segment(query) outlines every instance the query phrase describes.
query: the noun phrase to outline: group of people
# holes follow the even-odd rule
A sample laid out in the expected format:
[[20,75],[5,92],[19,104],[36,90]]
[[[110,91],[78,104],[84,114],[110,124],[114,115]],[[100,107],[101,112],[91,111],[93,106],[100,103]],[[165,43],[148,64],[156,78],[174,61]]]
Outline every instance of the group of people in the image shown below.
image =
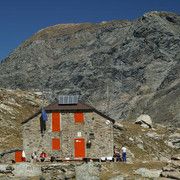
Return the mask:
[[[47,155],[43,150],[38,158],[37,152],[33,152],[31,155],[31,160],[34,162],[40,162],[38,161],[44,162],[47,157]],[[27,161],[26,156],[24,151],[22,151],[22,161],[25,162]]]
[[121,151],[121,155],[120,153],[120,149],[118,149],[115,145],[114,147],[114,159],[117,161],[121,161],[126,162],[126,147],[124,146],[122,146]]
[[37,152],[33,152],[31,156],[31,159],[36,162],[40,161],[43,162],[44,162],[47,157],[47,155],[43,150],[38,158]]
[[[117,161],[121,161],[126,162],[126,148],[127,147],[123,146],[122,145],[121,152],[120,154],[120,149],[118,149],[115,145],[114,148],[114,159],[117,163]],[[31,155],[31,160],[34,162],[40,162],[38,161],[44,162],[47,157],[47,155],[43,150],[38,158],[38,156],[37,152],[33,152]],[[25,153],[23,150],[22,155],[22,161],[24,161],[25,163],[26,159]],[[54,160],[54,157],[51,157],[51,161]]]

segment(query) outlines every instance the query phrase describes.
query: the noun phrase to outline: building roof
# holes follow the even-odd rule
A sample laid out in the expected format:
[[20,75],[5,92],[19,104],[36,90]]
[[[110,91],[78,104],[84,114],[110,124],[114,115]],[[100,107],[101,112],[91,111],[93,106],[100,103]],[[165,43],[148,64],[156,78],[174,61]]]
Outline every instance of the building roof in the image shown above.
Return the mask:
[[[44,108],[47,113],[56,112],[95,112],[106,119],[109,120],[114,123],[115,121],[115,120],[107,116],[93,107],[84,103],[80,102],[79,102],[76,104],[59,105],[56,101],[55,103],[50,104]],[[30,117],[21,123],[24,124],[30,120],[37,116],[41,113],[41,109],[38,111]]]
[[85,112],[89,111],[93,111],[95,108],[83,103],[79,102],[76,104],[65,104],[61,105],[63,104],[53,103],[51,104],[46,107],[45,106],[45,110],[48,112],[55,111],[65,111],[67,112],[72,111],[84,111],[82,112],[87,111]]

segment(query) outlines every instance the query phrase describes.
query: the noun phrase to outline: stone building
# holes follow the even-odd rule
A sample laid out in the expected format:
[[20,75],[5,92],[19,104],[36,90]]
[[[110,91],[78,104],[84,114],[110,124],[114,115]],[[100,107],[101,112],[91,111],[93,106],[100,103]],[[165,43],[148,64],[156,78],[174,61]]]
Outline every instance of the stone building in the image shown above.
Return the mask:
[[36,151],[38,154],[44,151],[50,156],[55,156],[63,159],[66,158],[74,159],[79,158],[90,158],[113,157],[113,126],[114,120],[100,112],[93,107],[83,103],[79,102],[67,102],[59,103],[53,103],[45,107],[48,119],[45,123],[46,123],[46,130],[42,132],[42,115],[41,110],[23,122],[23,148],[26,153],[28,159],[32,153]]

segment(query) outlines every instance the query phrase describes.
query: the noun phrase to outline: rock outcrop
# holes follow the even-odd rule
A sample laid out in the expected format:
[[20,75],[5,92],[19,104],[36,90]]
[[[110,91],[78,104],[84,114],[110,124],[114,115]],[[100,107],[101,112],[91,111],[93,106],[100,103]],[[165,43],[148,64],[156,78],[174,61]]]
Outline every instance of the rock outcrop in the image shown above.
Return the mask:
[[150,116],[145,114],[140,115],[137,119],[136,118],[135,124],[140,124],[142,127],[147,128],[152,128],[152,121]]
[[180,157],[179,153],[178,155],[174,155],[172,158],[172,160],[168,165],[164,167],[162,173],[161,171],[161,176],[163,177],[175,179],[179,180],[180,178],[180,160],[179,155]]
[[100,110],[117,119],[135,119],[141,114],[149,114],[155,122],[161,122],[167,124],[179,125],[180,109],[179,110],[180,94],[180,69],[180,16],[174,13],[162,12],[151,12],[134,21],[117,21],[95,24],[86,23],[84,24],[76,24],[58,25],[46,28],[38,32],[15,49],[0,65],[0,81],[1,87],[28,89],[38,89],[51,92],[48,98],[53,99],[58,94],[80,94],[82,99],[90,103],[95,106]]

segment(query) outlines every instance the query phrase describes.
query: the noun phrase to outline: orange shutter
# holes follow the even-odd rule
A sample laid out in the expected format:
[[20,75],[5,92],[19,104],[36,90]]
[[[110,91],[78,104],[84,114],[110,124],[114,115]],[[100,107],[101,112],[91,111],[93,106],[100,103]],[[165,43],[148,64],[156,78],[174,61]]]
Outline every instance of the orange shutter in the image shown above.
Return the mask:
[[75,158],[84,158],[85,156],[85,140],[82,138],[78,138],[74,140],[74,154]]
[[22,162],[22,151],[16,151],[15,154],[15,162]]
[[74,118],[75,122],[78,122],[83,123],[84,121],[84,114],[81,112],[77,112],[75,113],[74,114]]
[[60,139],[58,138],[53,138],[52,141],[52,150],[60,150]]
[[59,133],[60,129],[60,113],[58,112],[53,112],[52,115],[52,132],[57,132],[58,131]]

